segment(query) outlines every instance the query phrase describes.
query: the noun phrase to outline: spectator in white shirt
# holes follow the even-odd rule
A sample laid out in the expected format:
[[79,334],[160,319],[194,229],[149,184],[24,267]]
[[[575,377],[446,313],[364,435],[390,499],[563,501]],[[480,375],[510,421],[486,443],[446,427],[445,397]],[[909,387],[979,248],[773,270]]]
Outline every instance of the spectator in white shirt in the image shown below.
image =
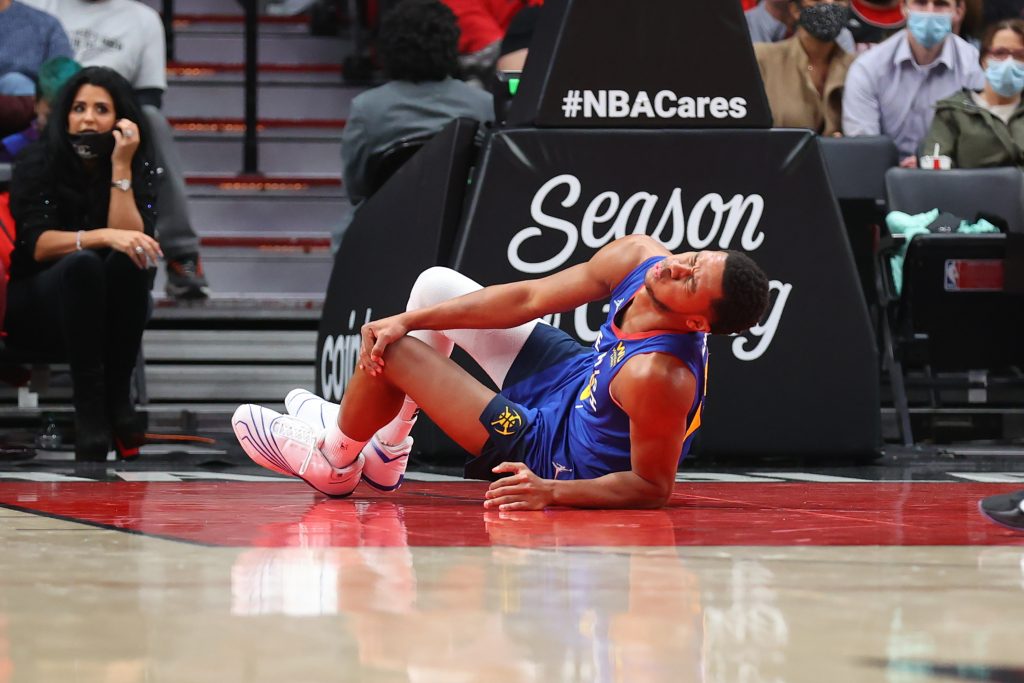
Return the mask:
[[893,139],[901,155],[901,165],[915,167],[918,147],[930,126],[936,102],[963,88],[981,89],[984,81],[977,49],[951,32],[954,25],[963,19],[964,0],[905,0],[904,9],[908,17],[907,28],[857,58],[851,66],[846,79],[843,101],[843,131],[848,136],[887,135]]

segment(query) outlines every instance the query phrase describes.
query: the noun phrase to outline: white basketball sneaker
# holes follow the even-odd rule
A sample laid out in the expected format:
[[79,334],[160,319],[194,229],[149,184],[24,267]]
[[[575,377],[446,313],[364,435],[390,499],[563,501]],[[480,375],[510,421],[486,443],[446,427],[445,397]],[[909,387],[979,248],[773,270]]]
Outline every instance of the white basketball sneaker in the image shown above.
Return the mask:
[[407,437],[399,444],[394,446],[381,443],[376,434],[362,449],[361,454],[365,459],[363,474],[363,480],[368,484],[381,491],[393,491],[399,488],[403,481],[413,443],[412,437]]
[[321,433],[301,420],[289,415],[283,415],[258,405],[246,404],[237,408],[232,418],[233,430],[246,454],[257,464],[282,474],[299,477],[312,487],[328,496],[341,497],[351,494],[359,482],[365,460],[362,452],[354,462],[343,468],[334,468],[321,451]]
[[[413,442],[412,437],[407,437],[397,446],[384,445],[375,435],[364,447],[361,452],[366,461],[363,472],[363,480],[380,491],[393,491],[401,486],[407,466],[408,458]],[[340,405],[328,401],[304,389],[299,388],[291,390],[285,399],[286,410],[290,415],[299,419],[316,430],[326,429],[330,424],[336,424]],[[413,416],[411,423],[416,422]]]
[[296,417],[317,430],[324,430],[337,422],[340,405],[326,400],[303,388],[297,388],[290,391],[285,399],[286,412],[290,415]]

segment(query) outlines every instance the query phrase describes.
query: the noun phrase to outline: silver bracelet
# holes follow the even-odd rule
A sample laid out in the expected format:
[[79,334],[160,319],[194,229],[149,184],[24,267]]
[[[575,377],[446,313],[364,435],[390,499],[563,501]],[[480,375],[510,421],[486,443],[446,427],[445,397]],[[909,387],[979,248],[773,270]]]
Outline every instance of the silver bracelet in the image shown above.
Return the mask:
[[83,230],[78,230],[76,237],[76,250],[80,251],[83,249],[82,242]]

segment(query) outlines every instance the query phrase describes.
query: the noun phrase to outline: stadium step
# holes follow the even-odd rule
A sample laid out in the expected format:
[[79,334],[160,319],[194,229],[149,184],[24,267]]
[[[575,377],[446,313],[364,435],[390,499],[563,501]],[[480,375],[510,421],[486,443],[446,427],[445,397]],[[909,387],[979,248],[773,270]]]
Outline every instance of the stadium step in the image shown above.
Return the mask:
[[226,404],[228,409],[219,411],[226,425],[226,417],[240,402],[280,403],[291,388],[314,385],[316,339],[322,296],[281,295],[233,297],[216,291],[212,299],[191,303],[158,298],[153,318],[144,336],[144,350],[150,413],[162,411],[161,403],[180,404],[183,410],[209,410],[212,404]]
[[[336,64],[274,64],[265,62],[258,65],[257,74],[260,83],[269,82],[292,82],[341,83],[342,67]],[[169,84],[187,84],[190,79],[203,79],[230,82],[241,82],[244,77],[245,63],[210,63],[177,61],[167,64],[167,75]]]
[[313,386],[315,374],[313,363],[281,366],[264,364],[240,365],[199,365],[192,363],[151,365],[147,363],[147,388],[151,402],[155,403],[167,401],[180,402],[184,400],[202,402],[223,401],[233,403],[253,402],[258,403],[281,402],[290,389],[302,386]]
[[[299,81],[293,80],[270,79],[261,81],[257,96],[257,115],[262,118],[317,119],[340,119],[347,118],[351,102],[364,88],[344,85],[341,81],[327,82],[320,80]],[[168,118],[199,118],[212,116],[241,119],[244,115],[244,85],[240,74],[234,79],[191,77],[179,79],[170,84],[163,100],[163,111]]]
[[[290,129],[277,128],[260,130],[257,135],[259,164],[261,171],[267,174],[298,174],[335,175],[341,172],[341,147],[340,132],[336,129],[294,128]],[[243,165],[243,134],[239,132],[195,132],[178,130],[176,134],[177,148],[186,173],[207,175],[212,174],[237,172]]]
[[316,188],[311,190],[284,192],[230,191],[204,186],[192,186],[189,193],[189,212],[194,227],[200,236],[246,235],[251,236],[328,234],[333,227],[339,224],[353,208],[338,188]]
[[[345,57],[352,52],[350,42],[338,37],[314,37],[304,30],[298,30],[293,26],[261,26],[258,37],[257,52],[260,63],[283,64],[315,63],[320,64],[341,64]],[[243,26],[226,25],[213,27],[201,26],[186,26],[175,30],[175,58],[183,61],[203,63],[243,63],[245,55]]]
[[[174,0],[173,9],[175,16],[184,15],[200,15],[243,16],[243,7],[237,0]],[[162,0],[141,0],[147,5],[159,12],[163,9]]]
[[[311,386],[313,382],[316,339],[316,329],[235,329],[213,330],[188,328],[184,329],[149,329],[144,336],[144,350],[147,366],[147,388],[151,403],[220,402],[236,403],[252,401],[279,403],[290,389],[299,386]],[[222,306],[222,313],[231,310]],[[236,314],[241,310],[233,306]]]
[[[204,117],[169,117],[168,121],[176,132],[197,132],[212,133],[216,132],[233,133],[242,133],[245,129],[245,123],[243,118],[203,116]],[[340,134],[346,124],[346,120],[338,118],[324,119],[305,118],[257,118],[257,130],[261,132],[284,129],[318,129]]]
[[291,363],[310,363],[315,362],[316,330],[248,330],[240,331],[173,329],[149,329],[144,336],[144,353],[147,363],[216,362],[252,363],[257,362],[278,364]]
[[270,193],[286,193],[309,190],[315,188],[341,189],[343,183],[338,175],[265,175],[261,174],[251,175],[235,173],[225,173],[223,174],[188,174],[185,178],[186,185],[212,187],[220,190],[239,191],[260,191]]
[[[212,289],[220,297],[235,300],[264,300],[275,297],[284,300],[323,301],[333,263],[331,252],[322,246],[314,249],[302,246],[272,246],[244,247],[231,246],[227,247],[204,247],[202,251],[203,267]],[[163,293],[166,280],[166,268],[159,267],[153,291],[159,296]]]
[[[236,3],[237,13],[218,14],[205,12],[199,13],[183,13],[176,10],[173,20],[173,26],[176,31],[188,28],[195,29],[222,30],[226,27],[236,28],[243,27],[245,18],[241,11],[241,7]],[[263,15],[258,17],[259,31],[274,30],[291,30],[308,35],[310,19],[308,13],[291,16],[277,16]]]

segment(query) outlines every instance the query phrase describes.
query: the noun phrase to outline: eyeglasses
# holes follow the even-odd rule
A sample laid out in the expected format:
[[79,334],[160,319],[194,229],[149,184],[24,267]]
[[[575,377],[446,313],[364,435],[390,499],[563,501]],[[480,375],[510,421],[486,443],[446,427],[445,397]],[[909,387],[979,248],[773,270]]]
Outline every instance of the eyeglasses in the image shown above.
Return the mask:
[[1024,62],[1024,48],[1012,49],[1004,47],[999,47],[995,48],[992,48],[986,51],[986,54],[998,61],[1002,61],[1011,57],[1015,60]]

